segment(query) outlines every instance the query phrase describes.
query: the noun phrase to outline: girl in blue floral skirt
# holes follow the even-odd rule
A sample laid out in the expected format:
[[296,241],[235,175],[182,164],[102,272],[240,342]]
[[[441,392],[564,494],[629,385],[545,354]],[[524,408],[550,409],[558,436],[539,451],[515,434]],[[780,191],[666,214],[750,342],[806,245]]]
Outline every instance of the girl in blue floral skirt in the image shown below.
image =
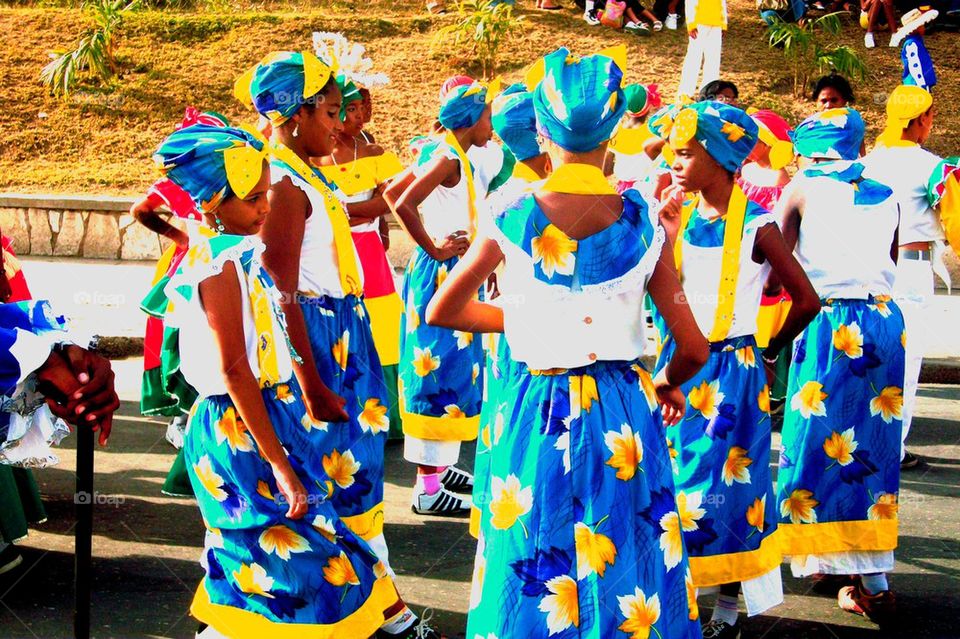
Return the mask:
[[203,564],[205,573],[190,610],[205,626],[199,637],[317,636],[326,637],[411,636],[415,618],[400,598],[385,567],[374,552],[341,521],[329,499],[337,475],[308,471],[304,458],[317,448],[310,434],[316,427],[293,377],[293,358],[277,290],[261,262],[264,245],[255,237],[269,212],[267,193],[270,177],[263,143],[243,130],[196,125],[179,130],[164,141],[154,156],[167,177],[190,194],[207,225],[192,231],[188,251],[173,275],[148,297],[162,311],[164,322],[180,331],[179,352],[183,376],[200,394],[189,421],[184,451],[192,482],[207,530]]
[[443,128],[442,137],[432,140],[419,151],[416,164],[384,193],[399,219],[417,245],[405,273],[401,294],[405,308],[400,334],[399,392],[405,459],[417,465],[418,471],[410,507],[418,514],[457,516],[468,515],[471,505],[469,497],[454,493],[473,488],[473,476],[457,467],[461,442],[473,440],[478,434],[483,388],[484,351],[480,340],[470,331],[454,331],[427,325],[423,319],[428,302],[467,249],[477,230],[479,205],[486,193],[466,153],[473,147],[485,146],[492,136],[490,100],[486,86],[474,82],[454,86],[441,96],[439,121]]
[[[350,231],[349,221],[335,186],[308,159],[332,153],[336,133],[342,129],[341,92],[333,68],[309,52],[273,52],[237,81],[237,93],[272,123],[270,156],[272,185],[269,194],[272,212],[260,233],[266,245],[265,264],[278,279],[293,344],[304,359],[295,369],[314,422],[312,433],[326,453],[310,455],[307,463],[333,479],[331,500],[346,525],[369,544],[389,568],[387,545],[384,536],[384,447],[389,428],[388,395],[364,302],[362,271]],[[331,397],[342,396],[343,406],[331,406]],[[328,425],[328,421],[349,423]]]
[[791,556],[795,576],[815,575],[820,584],[839,586],[839,606],[882,623],[892,618],[896,601],[885,576],[893,568],[898,532],[898,503],[905,339],[903,317],[891,297],[898,243],[899,210],[890,187],[863,177],[864,166],[857,161],[865,127],[860,114],[849,107],[824,111],[808,118],[795,131],[797,153],[814,162],[788,184],[777,208],[786,237],[823,301],[823,309],[796,343],[790,372],[779,466],[777,509],[784,553]]
[[[707,357],[706,345],[681,294],[670,254],[663,254],[664,232],[642,198],[630,190],[619,197],[601,170],[607,141],[627,106],[620,86],[623,65],[602,54],[577,59],[561,48],[543,60],[544,76],[533,95],[539,133],[546,139],[556,171],[534,192],[520,197],[486,227],[428,307],[427,322],[462,331],[503,333],[515,363],[501,392],[503,430],[489,457],[489,503],[483,503],[467,631],[468,637],[657,637],[672,639],[701,637],[693,588],[689,574],[662,425],[679,419],[685,403],[677,385],[692,376]],[[643,297],[647,288],[663,306],[679,342],[674,360],[654,381],[638,361],[644,347]],[[476,300],[475,291],[502,260],[504,267],[499,288],[513,302],[500,308]]]
[[[747,157],[758,139],[758,126],[743,110],[718,102],[701,102],[681,108],[670,126],[669,143],[675,157],[672,166],[673,185],[665,190],[661,216],[684,283],[684,292],[700,328],[710,341],[711,356],[706,366],[682,388],[687,397],[687,415],[666,433],[673,455],[679,507],[694,583],[698,587],[721,587],[711,620],[704,627],[705,639],[734,639],[739,633],[737,606],[741,588],[749,615],[755,615],[783,601],[773,488],[768,460],[771,447],[771,424],[764,366],[813,319],[819,307],[815,291],[783,241],[772,214],[749,200],[735,181],[734,173]],[[764,283],[771,270],[777,273],[795,302],[780,334],[769,347],[764,360],[758,355],[754,336]],[[676,348],[668,329],[658,368],[664,367]],[[681,207],[684,193],[694,195]]]

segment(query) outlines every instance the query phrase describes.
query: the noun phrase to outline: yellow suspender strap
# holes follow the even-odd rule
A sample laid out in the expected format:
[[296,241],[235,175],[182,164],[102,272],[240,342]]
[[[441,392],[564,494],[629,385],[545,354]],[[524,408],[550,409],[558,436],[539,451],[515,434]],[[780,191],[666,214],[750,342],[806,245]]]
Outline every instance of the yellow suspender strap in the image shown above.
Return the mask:
[[732,325],[741,259],[741,249],[747,202],[747,198],[739,186],[734,184],[728,205],[725,222],[721,276],[718,292],[718,305],[712,331],[707,340],[718,343],[726,338]]
[[260,370],[259,381],[261,387],[269,387],[279,383],[279,366],[277,352],[276,336],[273,325],[273,311],[268,291],[259,277],[251,276],[248,281],[250,301],[253,309],[254,327],[257,334],[257,353]]
[[456,137],[452,132],[448,132],[445,138],[445,140],[453,149],[457,155],[461,166],[461,173],[466,182],[468,197],[468,208],[470,228],[469,235],[471,242],[474,238],[477,231],[477,222],[476,195],[472,168],[468,159],[465,153]]
[[[719,342],[726,338],[732,325],[739,274],[743,232],[747,205],[747,198],[740,187],[734,183],[725,217],[725,223],[720,283],[718,289],[718,304],[712,330],[707,339],[711,342]],[[682,249],[684,232],[699,203],[698,195],[692,201],[683,207],[678,235],[674,248],[675,260],[678,270],[682,272]]]
[[348,218],[338,197],[303,160],[288,148],[280,144],[274,144],[271,149],[271,155],[288,166],[305,181],[319,192],[324,199],[326,211],[333,229],[334,241],[337,256],[340,281],[344,294],[358,296],[362,294],[361,280]]

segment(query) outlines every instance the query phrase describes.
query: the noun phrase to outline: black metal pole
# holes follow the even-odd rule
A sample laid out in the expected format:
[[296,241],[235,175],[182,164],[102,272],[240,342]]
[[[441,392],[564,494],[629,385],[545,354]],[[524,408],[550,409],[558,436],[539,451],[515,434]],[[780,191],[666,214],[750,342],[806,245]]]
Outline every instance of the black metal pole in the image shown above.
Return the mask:
[[94,492],[93,488],[94,476],[94,434],[89,425],[81,425],[76,428],[78,438],[77,445],[75,510],[77,523],[75,530],[75,592],[74,635],[76,639],[90,639],[90,607],[92,576],[91,564]]

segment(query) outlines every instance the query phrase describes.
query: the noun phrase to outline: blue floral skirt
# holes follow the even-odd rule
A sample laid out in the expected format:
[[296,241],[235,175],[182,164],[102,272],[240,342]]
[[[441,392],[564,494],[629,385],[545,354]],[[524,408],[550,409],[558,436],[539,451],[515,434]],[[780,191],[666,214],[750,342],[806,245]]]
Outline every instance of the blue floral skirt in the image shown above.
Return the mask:
[[477,506],[489,503],[489,477],[492,449],[501,439],[505,428],[505,411],[508,406],[505,400],[509,397],[517,378],[511,376],[524,370],[523,365],[512,360],[509,346],[503,334],[484,334],[483,341],[486,357],[484,385],[484,399],[481,411],[479,438],[476,447],[474,470],[474,488],[469,529],[472,536],[479,538],[481,509]]
[[489,470],[482,489],[490,497],[481,505],[480,530],[467,630],[468,637],[591,638],[658,636],[667,639],[701,637],[697,609],[687,564],[662,421],[650,376],[637,362],[600,362],[584,368],[566,371],[512,371],[509,387],[501,390],[503,430],[490,450]]
[[333,475],[335,487],[331,500],[337,512],[354,532],[366,540],[374,539],[383,533],[384,517],[384,448],[389,428],[388,394],[363,300],[354,296],[339,298],[327,296],[315,298],[301,296],[300,303],[311,344],[314,359],[321,378],[332,391],[347,400],[344,408],[350,417],[349,424],[329,424],[330,432],[322,435],[331,441],[338,437],[337,450],[329,456],[312,456],[315,471]]
[[[308,473],[301,457],[291,454],[291,463],[309,493],[309,510],[301,520],[291,520],[285,516],[288,506],[276,485],[270,465],[261,457],[257,444],[244,425],[228,395],[203,398],[194,407],[187,430],[184,451],[190,477],[207,530],[202,563],[206,572],[191,606],[192,615],[224,635],[234,637],[367,637],[384,623],[384,612],[399,598],[382,562],[340,519],[327,497],[331,477]],[[310,429],[305,427],[306,411],[294,382],[263,390],[263,399],[276,434],[288,452],[308,450],[313,446]]]
[[850,551],[886,551],[896,548],[904,365],[904,325],[900,310],[890,298],[872,298],[868,300],[829,300],[796,343],[790,374],[780,456],[777,501],[785,555],[813,555]]
[[[771,422],[769,411],[769,392],[762,363],[752,335],[711,343],[711,356],[702,369],[681,387],[687,398],[686,414],[680,423],[665,430],[673,459],[679,509],[684,522],[684,540],[690,556],[691,571],[697,588],[750,580],[778,570],[782,557],[776,538],[777,527],[772,478],[770,470]],[[658,370],[665,366],[675,351],[676,341],[667,339],[658,362]]]
[[430,326],[425,323],[426,309],[437,289],[460,258],[437,262],[419,247],[414,251],[404,277],[401,295],[406,309],[401,324],[399,378],[399,392],[404,435],[426,440],[447,441],[468,441],[477,438],[482,403],[484,352],[480,338],[474,334]]

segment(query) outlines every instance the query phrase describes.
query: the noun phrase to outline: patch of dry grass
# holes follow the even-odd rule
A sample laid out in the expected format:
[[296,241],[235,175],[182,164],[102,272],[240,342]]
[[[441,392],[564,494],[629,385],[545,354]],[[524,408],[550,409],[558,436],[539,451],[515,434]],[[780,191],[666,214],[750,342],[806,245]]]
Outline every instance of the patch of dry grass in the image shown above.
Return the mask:
[[[234,77],[270,50],[308,47],[313,30],[341,31],[366,44],[378,67],[393,78],[392,86],[375,94],[375,115],[371,130],[384,145],[402,152],[409,137],[425,131],[435,115],[438,86],[451,73],[473,70],[466,56],[430,56],[429,41],[438,27],[451,19],[427,16],[419,1],[324,1],[297,9],[281,2],[225,13],[190,11],[144,11],[128,17],[118,52],[127,72],[107,88],[85,87],[65,102],[47,96],[37,79],[50,49],[70,47],[84,19],[79,9],[0,8],[0,100],[5,107],[0,114],[0,189],[36,192],[138,193],[157,177],[148,156],[189,105],[221,112],[236,122],[254,119],[231,96]],[[501,68],[507,80],[518,78],[520,70],[535,58],[563,44],[581,54],[620,42],[629,44],[629,81],[658,82],[665,96],[674,94],[686,43],[685,32],[665,32],[643,39],[584,24],[572,10],[552,14],[520,9],[527,16],[526,34],[500,53]],[[723,76],[738,84],[744,104],[772,108],[797,121],[812,110],[812,104],[793,99],[788,68],[780,52],[769,49],[752,1],[733,0],[730,30],[725,37]],[[926,40],[939,72],[937,126],[929,147],[941,154],[960,153],[960,114],[950,105],[959,104],[957,34],[937,33]],[[901,71],[898,51],[881,48],[864,52],[873,77],[856,88],[872,139],[882,124],[884,94],[898,84]],[[862,31],[851,22],[841,41],[862,50]]]

